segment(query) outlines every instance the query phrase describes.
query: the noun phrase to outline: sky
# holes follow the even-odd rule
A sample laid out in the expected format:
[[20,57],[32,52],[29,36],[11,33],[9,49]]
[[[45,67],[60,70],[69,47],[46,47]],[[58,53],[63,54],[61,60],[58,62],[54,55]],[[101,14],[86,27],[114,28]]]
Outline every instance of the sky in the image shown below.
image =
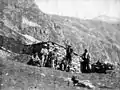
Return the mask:
[[105,16],[103,15],[111,17],[120,18],[120,0],[35,0],[36,3],[43,12],[50,14],[55,14],[65,16],[75,17],[85,19],[90,19],[100,16]]

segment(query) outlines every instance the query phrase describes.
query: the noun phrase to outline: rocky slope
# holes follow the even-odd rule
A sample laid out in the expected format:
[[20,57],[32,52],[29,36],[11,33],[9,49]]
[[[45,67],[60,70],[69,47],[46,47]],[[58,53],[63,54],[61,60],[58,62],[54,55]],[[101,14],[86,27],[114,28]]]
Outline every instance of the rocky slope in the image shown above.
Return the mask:
[[[102,74],[93,73],[89,74],[74,74],[57,70],[55,70],[48,68],[43,67],[39,68],[40,67],[31,66],[21,63],[9,60],[4,58],[0,58],[0,90],[119,90],[120,88],[120,75],[119,77],[120,71],[117,73],[113,72],[112,74],[106,74],[108,75]],[[76,86],[74,87],[72,83],[73,82],[68,82],[73,75],[77,75],[79,80],[81,81],[86,80],[90,81],[94,86],[94,88],[92,89],[89,88],[84,86],[85,85]],[[5,55],[9,55],[8,53],[4,52],[3,56]],[[0,49],[0,56],[2,56],[1,51]]]
[[[120,62],[120,38],[119,40],[120,32],[120,24],[115,23],[115,24],[104,22],[97,20],[80,20],[76,18],[68,17],[63,17],[55,15],[49,15],[42,12],[34,2],[34,0],[0,0],[0,85],[1,83],[0,89],[5,90],[26,90],[26,88],[30,85],[30,90],[38,90],[38,88],[41,88],[47,90],[53,90],[55,87],[60,90],[72,90],[77,88],[64,86],[67,85],[64,81],[65,80],[59,78],[59,74],[66,78],[67,77],[63,75],[68,75],[68,73],[57,71],[54,72],[55,76],[54,79],[58,79],[54,83],[53,78],[52,76],[45,77],[41,77],[43,76],[39,73],[43,72],[44,75],[52,75],[54,70],[43,68],[42,69],[35,67],[29,66],[25,64],[29,59],[31,55],[25,54],[23,54],[23,50],[25,47],[25,45],[33,44],[34,43],[38,43],[42,41],[46,41],[50,40],[64,46],[67,43],[71,44],[75,52],[79,54],[83,53],[83,52],[86,47],[89,51],[91,55],[91,63],[95,62],[98,60],[111,62],[115,64]],[[107,83],[106,87],[107,86],[111,86],[113,85],[114,90],[117,88],[116,90],[118,90],[119,86],[119,74],[115,75],[113,79],[111,79],[108,76],[106,80],[102,80],[107,76],[103,77],[95,74],[91,75],[87,75],[87,76],[83,74],[80,75],[81,79],[93,79],[93,83],[98,87],[98,78],[101,79],[101,83]],[[78,57],[74,56],[73,61],[75,62],[80,61]],[[35,82],[39,84],[33,85],[33,84]],[[62,49],[60,49],[61,52],[65,51]],[[39,81],[38,78],[42,80],[44,81]],[[14,89],[13,86],[17,86]],[[47,85],[49,87],[44,87]],[[53,84],[56,83],[57,81],[57,84]],[[108,80],[109,84],[107,82]],[[65,83],[65,85],[62,84]]]
[[8,50],[9,50],[15,53],[20,53],[23,47],[23,45],[28,44],[37,43],[42,41],[46,41],[50,40],[58,43],[64,46],[64,44],[69,42],[72,46],[75,52],[79,53],[80,55],[83,51],[85,47],[88,49],[91,55],[91,62],[98,61],[96,60],[109,61],[114,63],[120,61],[120,41],[119,37],[120,33],[120,24],[113,24],[104,22],[97,20],[80,20],[76,18],[64,17],[59,16],[55,15],[48,15],[39,10],[39,9],[34,2],[34,0],[2,0],[1,2],[0,0],[1,11],[0,24],[1,26],[0,31],[0,35],[2,40],[1,45]]

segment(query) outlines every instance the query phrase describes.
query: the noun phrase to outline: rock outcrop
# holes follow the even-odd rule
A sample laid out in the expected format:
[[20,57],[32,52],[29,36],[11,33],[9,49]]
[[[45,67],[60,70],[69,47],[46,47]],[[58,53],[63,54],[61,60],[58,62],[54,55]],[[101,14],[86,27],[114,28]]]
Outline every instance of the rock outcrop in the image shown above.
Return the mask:
[[[115,64],[116,62],[119,63],[120,61],[120,41],[119,37],[120,33],[120,25],[118,24],[114,24],[98,21],[100,20],[80,20],[76,18],[58,16],[56,15],[49,15],[42,12],[35,3],[34,0],[1,0],[0,3],[0,38],[0,46],[4,47],[7,50],[9,50],[14,53],[20,54],[21,50],[23,49],[24,45],[36,43],[38,43],[42,41],[49,41],[47,40],[53,41],[60,44],[64,46],[66,42],[67,43],[70,43],[72,46],[75,52],[79,54],[83,53],[83,51],[86,47],[89,51],[91,56],[91,63],[93,63],[97,61],[98,60],[111,62]],[[74,62],[78,62],[79,61],[78,57],[74,57]]]

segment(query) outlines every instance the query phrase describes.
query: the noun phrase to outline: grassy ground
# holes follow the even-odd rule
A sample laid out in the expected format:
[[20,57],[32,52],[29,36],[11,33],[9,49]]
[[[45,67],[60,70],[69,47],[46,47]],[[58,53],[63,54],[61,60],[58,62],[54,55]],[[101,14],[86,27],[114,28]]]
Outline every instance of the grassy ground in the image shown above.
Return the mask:
[[[86,90],[89,88],[83,87],[73,87],[72,83],[69,84],[69,86],[68,86],[68,82],[64,80],[70,77],[75,74],[65,72],[51,69],[49,68],[41,68],[25,65],[27,64],[24,64],[9,60],[2,60],[1,58],[0,63],[0,84],[1,82],[0,90]],[[76,74],[80,80],[90,80],[93,84],[95,86],[95,90],[120,90],[120,80],[119,73],[114,73],[114,72],[111,74],[94,74],[96,73],[90,74]]]

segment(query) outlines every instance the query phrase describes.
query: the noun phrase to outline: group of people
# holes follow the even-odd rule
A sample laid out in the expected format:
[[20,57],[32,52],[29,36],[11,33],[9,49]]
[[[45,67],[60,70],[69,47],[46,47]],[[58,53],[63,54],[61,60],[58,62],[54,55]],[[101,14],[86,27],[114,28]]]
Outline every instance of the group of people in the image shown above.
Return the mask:
[[106,70],[113,70],[114,69],[114,65],[113,65],[109,63],[103,63],[98,60],[97,62],[92,64],[91,66],[92,70],[92,72],[101,73],[107,73]]
[[65,57],[61,62],[58,69],[62,70],[63,71],[69,72],[70,70],[71,65],[72,67],[72,60],[73,50],[71,46],[70,45],[66,45],[66,53]]
[[[33,52],[31,56],[31,58],[27,63],[27,64],[32,65],[43,67],[48,67],[61,70],[66,71],[70,71],[70,67],[72,60],[72,54],[73,50],[70,45],[66,45],[65,50],[66,50],[66,54],[63,60],[59,61],[58,58],[58,49],[60,49],[55,47],[55,43],[51,43],[47,42],[48,43],[41,43],[42,45],[38,44],[40,45],[33,46],[32,52]],[[35,48],[36,48],[36,49],[33,49]],[[40,48],[41,48],[40,50],[39,48]],[[39,49],[39,51],[36,50],[38,50]]]
[[[72,57],[75,54],[72,47],[70,45],[66,45],[66,47],[64,48],[66,52],[66,54],[65,54],[64,58],[60,61],[58,60],[58,55],[57,54],[59,50],[58,50],[58,48],[56,48],[54,45],[55,43],[40,43],[44,45],[41,45],[39,44],[39,45],[37,45],[38,46],[36,49],[36,52],[35,52],[35,49],[33,49],[34,53],[32,54],[32,56],[31,56],[31,60],[29,60],[29,62],[27,64],[29,64],[29,65],[35,65],[35,66],[39,66],[39,67],[50,67],[50,68],[58,69],[64,71],[70,72],[70,69],[72,65]],[[98,70],[97,67],[99,66],[99,67],[102,67],[102,64],[100,65],[100,62],[97,62],[96,64],[93,64],[92,65],[90,64],[90,56],[87,49],[85,49],[83,54],[79,56],[81,57],[82,61],[80,62],[80,66],[81,66],[80,68],[82,73],[90,73],[90,72],[95,72],[95,70]],[[107,67],[103,68],[105,70],[105,69],[109,69],[109,68],[107,68]],[[42,46],[42,47],[39,47],[39,46]],[[38,47],[41,49],[38,49]],[[34,47],[35,48],[35,46]],[[38,51],[37,51],[38,50]],[[99,65],[98,64],[99,64]],[[104,64],[105,65],[105,64]],[[100,69],[99,70],[100,70]]]
[[32,65],[30,64],[35,65],[42,67],[50,67],[54,68],[55,64],[54,66],[55,62],[55,58],[56,60],[55,55],[55,54],[57,50],[55,47],[53,50],[50,50],[50,44],[48,43],[40,43],[40,44],[35,46],[34,44],[32,51],[33,51],[33,52],[31,56],[31,58],[29,62],[26,64]]
[[87,49],[85,49],[84,52],[81,57],[83,60],[81,63],[81,72],[86,73],[106,73],[107,70],[114,70],[114,65],[109,63],[103,63],[98,60],[96,63],[90,64],[90,56]]

